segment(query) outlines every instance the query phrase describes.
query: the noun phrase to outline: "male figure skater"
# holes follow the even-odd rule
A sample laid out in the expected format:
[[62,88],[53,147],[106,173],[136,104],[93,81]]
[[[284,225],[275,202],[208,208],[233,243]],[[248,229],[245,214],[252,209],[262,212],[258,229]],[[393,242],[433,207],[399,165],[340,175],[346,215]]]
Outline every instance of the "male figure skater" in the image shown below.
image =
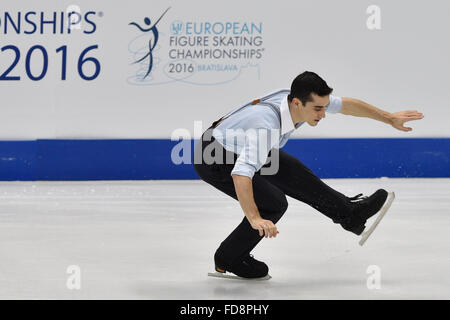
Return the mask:
[[[215,122],[203,135],[195,151],[194,167],[200,178],[238,201],[245,215],[244,219],[221,244],[214,255],[215,269],[220,275],[228,271],[242,278],[268,278],[268,265],[253,258],[250,253],[263,237],[269,238],[276,237],[279,232],[274,224],[282,217],[288,206],[286,195],[308,204],[347,230],[357,235],[363,234],[367,220],[378,213],[380,219],[392,201],[393,194],[380,189],[369,197],[362,197],[362,194],[350,198],[328,186],[322,181],[298,159],[279,149],[284,146],[292,132],[305,123],[315,127],[324,118],[326,113],[339,113],[360,117],[366,117],[386,123],[401,131],[412,131],[403,124],[408,121],[422,119],[423,115],[416,111],[405,111],[394,113],[384,111],[362,101],[350,98],[342,98],[331,95],[333,91],[321,77],[312,72],[304,72],[295,78],[289,90],[279,90],[236,109]],[[276,170],[270,170],[274,165]]]

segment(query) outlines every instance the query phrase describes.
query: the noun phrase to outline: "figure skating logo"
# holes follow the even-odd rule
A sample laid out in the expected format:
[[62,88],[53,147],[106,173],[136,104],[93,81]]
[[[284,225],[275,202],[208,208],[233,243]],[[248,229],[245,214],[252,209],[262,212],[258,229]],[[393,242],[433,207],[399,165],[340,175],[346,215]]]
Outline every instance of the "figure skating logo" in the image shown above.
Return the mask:
[[260,77],[260,61],[262,61],[264,51],[263,40],[263,22],[243,21],[194,20],[190,17],[178,16],[175,20],[166,21],[171,14],[167,14],[171,7],[164,10],[152,17],[148,15],[129,23],[127,27],[131,38],[128,44],[128,51],[131,56],[129,61],[131,73],[126,80],[130,85],[141,86],[155,86],[170,84],[176,82],[193,85],[206,86],[222,85],[236,80],[243,76],[247,77],[242,81],[251,81]]
[[157,25],[170,8],[169,6],[164,12],[155,23],[151,26],[151,20],[147,17],[144,18],[144,22],[147,27],[141,27],[138,23],[134,22],[129,23],[129,24],[137,27],[141,31],[145,33],[151,32],[153,35],[153,39],[150,39],[148,43],[148,52],[144,56],[133,63],[140,63],[148,57],[148,65],[146,73],[143,78],[144,79],[149,75],[153,67],[154,61],[153,56],[153,52],[158,42],[159,37],[159,33],[157,27]]

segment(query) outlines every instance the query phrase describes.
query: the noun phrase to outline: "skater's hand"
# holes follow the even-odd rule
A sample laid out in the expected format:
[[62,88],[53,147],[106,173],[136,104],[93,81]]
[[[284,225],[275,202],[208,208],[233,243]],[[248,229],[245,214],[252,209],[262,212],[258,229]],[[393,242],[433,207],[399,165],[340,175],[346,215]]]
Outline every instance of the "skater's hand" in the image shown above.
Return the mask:
[[412,130],[413,129],[409,127],[405,127],[403,124],[408,121],[415,120],[419,120],[423,118],[424,116],[423,114],[417,111],[400,111],[402,112],[393,113],[391,116],[392,126],[397,129],[403,131],[407,132]]
[[274,223],[272,221],[263,219],[259,218],[252,221],[250,223],[253,229],[258,230],[260,236],[265,236],[265,238],[269,238],[276,237],[279,232],[276,227]]

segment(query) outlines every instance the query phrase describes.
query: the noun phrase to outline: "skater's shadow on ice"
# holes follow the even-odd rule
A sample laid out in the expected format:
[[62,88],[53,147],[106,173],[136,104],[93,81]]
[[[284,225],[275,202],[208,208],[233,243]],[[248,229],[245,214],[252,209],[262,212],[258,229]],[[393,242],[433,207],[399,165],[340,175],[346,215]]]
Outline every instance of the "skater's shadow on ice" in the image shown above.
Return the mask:
[[268,281],[248,281],[229,279],[207,279],[204,281],[186,281],[182,282],[168,281],[148,281],[139,284],[132,289],[134,293],[145,299],[219,299],[223,298],[228,299],[236,299],[248,296],[252,296],[256,298],[270,298],[270,291],[272,291],[274,286]]
[[213,289],[214,297],[218,298],[235,299],[246,297],[254,297],[260,299],[270,298],[270,291],[274,288],[273,284],[268,281],[248,281],[228,279],[213,279],[209,283],[208,281],[209,287]]
[[374,293],[388,296],[400,289],[402,283],[391,279],[383,279],[382,285],[384,290],[369,290],[365,279],[357,278],[306,278],[308,277],[291,279],[281,278],[277,279],[276,277],[266,281],[249,281],[233,279],[213,279],[181,281],[167,280],[169,281],[150,281],[142,282],[131,288],[134,294],[145,299],[241,299],[245,298],[258,299],[305,299],[317,297],[320,298],[333,298],[337,296],[344,296],[356,299],[367,297],[373,297]]

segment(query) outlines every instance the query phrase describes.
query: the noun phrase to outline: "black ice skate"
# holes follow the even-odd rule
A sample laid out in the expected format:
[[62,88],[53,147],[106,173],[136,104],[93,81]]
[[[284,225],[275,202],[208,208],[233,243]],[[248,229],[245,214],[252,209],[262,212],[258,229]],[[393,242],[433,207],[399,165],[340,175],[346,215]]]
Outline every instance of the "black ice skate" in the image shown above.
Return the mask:
[[[351,216],[343,222],[341,224],[343,228],[358,235],[362,235],[361,239],[359,243],[362,246],[373,232],[380,222],[391,205],[395,197],[393,192],[389,193],[383,189],[379,189],[369,197],[362,197],[362,193],[349,199],[353,208],[352,211]],[[374,222],[367,230],[365,225],[367,220],[377,214],[376,220]]]
[[[245,280],[268,280],[272,277],[268,273],[268,266],[263,262],[254,259],[252,255],[247,255],[240,259],[238,259],[229,267],[226,266],[221,259],[217,251],[214,257],[215,263],[215,268],[216,272],[212,273],[208,273],[208,276],[224,278],[236,279]],[[225,272],[230,272],[235,275],[229,275]]]

